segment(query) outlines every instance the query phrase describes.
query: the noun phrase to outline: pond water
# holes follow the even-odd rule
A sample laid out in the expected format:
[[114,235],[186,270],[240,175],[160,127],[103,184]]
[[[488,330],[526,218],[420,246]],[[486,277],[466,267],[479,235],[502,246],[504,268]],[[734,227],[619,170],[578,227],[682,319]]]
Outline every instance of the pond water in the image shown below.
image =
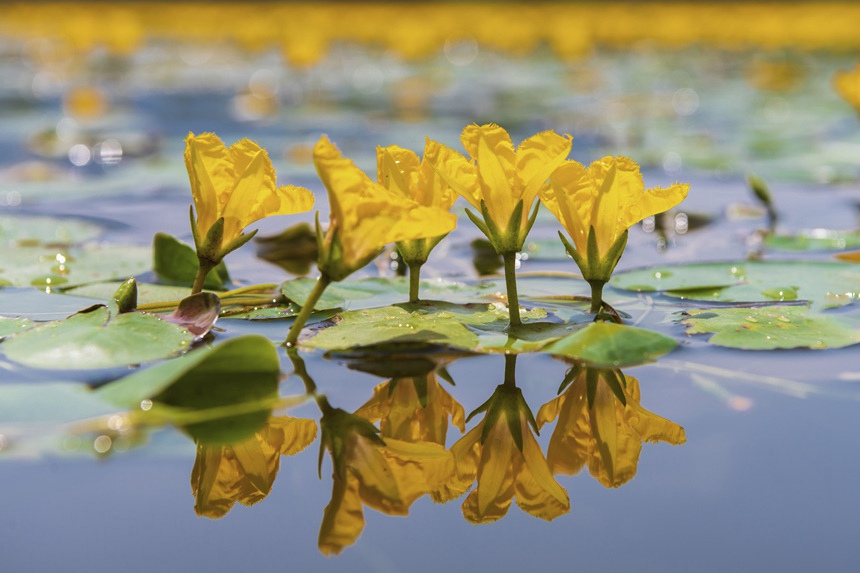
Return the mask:
[[[424,350],[405,364],[381,353],[364,360],[306,345],[298,350],[308,374],[278,345],[279,379],[274,417],[232,446],[200,439],[201,426],[230,429],[241,412],[172,424],[141,423],[105,397],[118,379],[154,365],[72,369],[34,352],[14,354],[9,331],[0,347],[0,566],[3,571],[83,570],[414,571],[556,568],[658,571],[856,571],[860,499],[857,493],[860,378],[856,300],[860,273],[833,256],[858,247],[860,124],[854,111],[831,89],[832,74],[854,64],[853,52],[726,50],[697,46],[671,50],[647,44],[595,51],[568,61],[544,49],[513,58],[464,40],[423,59],[407,62],[375,46],[337,45],[315,66],[289,67],[275,50],[247,51],[230,44],[154,42],[124,56],[97,51],[76,59],[58,57],[49,41],[6,38],[0,42],[0,285],[0,316],[55,321],[110,298],[116,285],[97,291],[56,289],[58,255],[94,267],[92,282],[125,278],[128,264],[141,284],[159,282],[150,265],[153,234],[162,231],[192,244],[187,214],[191,199],[183,157],[185,135],[213,130],[228,144],[248,136],[267,149],[282,182],[311,188],[324,221],[328,212],[325,190],[314,172],[311,149],[323,132],[372,177],[376,146],[395,144],[420,152],[427,136],[459,149],[459,132],[469,123],[497,122],[517,141],[548,128],[575,136],[571,157],[586,164],[607,154],[629,156],[641,165],[646,187],[690,183],[689,198],[668,216],[636,226],[605,299],[633,325],[668,336],[680,344],[651,363],[637,364],[637,349],[618,349],[614,379],[624,381],[628,405],[645,409],[577,427],[581,439],[596,425],[620,440],[610,477],[596,445],[585,452],[555,436],[564,415],[545,417],[572,367],[584,370],[564,390],[567,401],[585,400],[588,366],[542,352],[524,352],[514,361],[498,349],[469,356]],[[425,410],[411,426],[447,427],[440,440],[450,450],[463,437],[455,422],[487,401],[513,373],[526,405],[544,426],[537,439],[570,506],[549,523],[512,504],[499,521],[474,525],[463,517],[469,494],[442,504],[420,495],[404,517],[377,511],[388,499],[370,489],[345,494],[327,453],[318,476],[319,423],[326,406],[352,413],[367,403],[393,370],[405,377],[380,400],[411,390],[386,416],[389,429],[425,397],[444,424]],[[421,273],[433,298],[492,306],[505,281],[484,271],[501,264],[471,243],[481,237],[458,202],[459,226],[440,244]],[[546,295],[586,295],[590,292],[557,240],[558,222],[543,208],[518,266],[525,308],[547,308],[557,323],[583,308]],[[292,280],[296,276],[256,256],[254,242],[226,258],[233,287]],[[204,344],[217,348],[252,334],[282,343],[291,319],[257,320],[224,317]],[[390,456],[374,479],[410,490],[437,450],[415,458]],[[688,314],[721,312],[729,307],[743,315],[720,332],[766,331],[755,339],[688,333]],[[286,417],[307,420],[294,455],[278,455],[277,434]],[[532,492],[552,486],[538,479],[516,489],[516,501],[538,515],[552,504]],[[264,237],[314,218],[310,213],[266,219],[252,225]],[[388,288],[365,304],[360,296],[343,304],[350,311],[405,302],[405,293]],[[778,217],[771,221],[746,180],[753,172],[768,183]],[[754,349],[782,333],[780,323],[802,325],[795,349]],[[388,276],[396,284],[396,267],[388,252],[349,280]],[[693,272],[673,295],[653,290],[653,280],[680,280],[692,263],[719,263]],[[365,523],[357,540],[319,542],[320,530],[351,536],[361,510]],[[323,515],[343,495],[345,533]],[[211,485],[217,467],[222,478],[246,472],[248,481]],[[615,400],[601,377],[594,402]],[[566,459],[578,457],[581,472],[565,476]],[[484,422],[480,412],[463,425],[467,433]],[[313,385],[329,406],[304,397]],[[235,384],[256,385],[254,374],[239,374]]]

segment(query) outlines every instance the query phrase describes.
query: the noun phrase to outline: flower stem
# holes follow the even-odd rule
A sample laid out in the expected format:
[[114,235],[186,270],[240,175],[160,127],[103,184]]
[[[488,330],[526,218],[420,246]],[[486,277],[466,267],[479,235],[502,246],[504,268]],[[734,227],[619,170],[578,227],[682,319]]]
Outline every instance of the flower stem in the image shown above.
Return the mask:
[[589,281],[592,291],[590,312],[595,314],[599,313],[603,305],[602,296],[603,288],[606,281],[596,280]]
[[199,264],[195,280],[192,287],[191,294],[197,294],[202,292],[205,281],[209,273],[216,265],[205,259],[198,257]]
[[313,311],[316,304],[326,288],[332,281],[325,273],[321,274],[299,313],[295,319],[285,341],[284,345],[288,347],[293,347],[296,343],[299,335],[305,323]]
[[518,298],[515,267],[516,267],[516,252],[503,253],[505,277],[511,327],[521,326],[520,312]]
[[409,303],[415,303],[419,301],[420,275],[421,264],[409,265]]

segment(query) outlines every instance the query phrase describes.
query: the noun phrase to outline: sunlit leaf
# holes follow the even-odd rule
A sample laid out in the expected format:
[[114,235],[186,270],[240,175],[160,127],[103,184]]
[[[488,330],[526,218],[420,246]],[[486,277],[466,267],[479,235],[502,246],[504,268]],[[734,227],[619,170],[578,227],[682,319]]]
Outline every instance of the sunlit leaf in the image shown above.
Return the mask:
[[64,319],[41,324],[4,339],[0,349],[9,359],[33,368],[54,369],[58,370],[103,368],[143,363],[166,358],[185,351],[193,337],[188,331],[153,315],[142,313],[127,313],[112,317],[105,306],[95,306]]
[[562,339],[552,343],[544,348],[544,352],[581,361],[593,366],[623,367],[652,361],[674,349],[677,345],[675,339],[656,332],[640,328],[608,322],[593,322]]
[[839,348],[860,342],[860,331],[856,322],[843,317],[811,312],[807,306],[768,306],[749,308],[694,309],[686,312],[688,317],[681,322],[688,326],[687,334],[714,333],[708,342],[721,346],[754,350],[801,348]]
[[784,262],[746,262],[669,265],[616,273],[610,284],[617,288],[640,291],[662,291],[671,296],[695,300],[727,302],[768,302],[790,300],[808,300],[815,306],[826,308],[841,306],[856,299],[860,290],[860,267],[849,263],[809,261],[788,261]]

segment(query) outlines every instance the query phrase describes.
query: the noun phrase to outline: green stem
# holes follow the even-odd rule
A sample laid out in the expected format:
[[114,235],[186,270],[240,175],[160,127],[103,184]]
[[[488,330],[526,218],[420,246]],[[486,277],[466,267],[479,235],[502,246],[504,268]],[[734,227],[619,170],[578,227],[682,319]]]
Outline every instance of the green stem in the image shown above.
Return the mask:
[[505,354],[504,386],[511,388],[516,388],[516,382],[515,378],[517,354]]
[[207,260],[198,257],[199,264],[196,276],[191,291],[192,295],[202,292],[205,281],[209,273],[216,265]]
[[605,283],[606,281],[594,280],[589,282],[592,291],[591,300],[591,307],[590,312],[595,314],[599,313],[603,305],[602,294]]
[[321,274],[301,310],[297,316],[286,338],[284,345],[288,347],[293,347],[296,343],[299,335],[305,323],[313,311],[316,304],[326,288],[332,281],[325,273]]
[[409,265],[409,303],[417,303],[419,300],[420,274],[421,264]]
[[505,277],[511,327],[521,326],[520,312],[518,299],[515,268],[516,266],[516,253],[512,252],[503,254],[504,263]]

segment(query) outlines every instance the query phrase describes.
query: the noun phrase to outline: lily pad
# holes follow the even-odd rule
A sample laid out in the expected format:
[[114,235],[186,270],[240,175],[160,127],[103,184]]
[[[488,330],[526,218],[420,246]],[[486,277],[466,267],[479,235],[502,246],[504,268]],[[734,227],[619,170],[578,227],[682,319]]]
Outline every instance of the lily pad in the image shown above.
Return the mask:
[[650,362],[671,351],[677,346],[677,340],[656,332],[636,327],[606,322],[592,322],[572,334],[545,347],[543,351],[550,354],[579,360],[593,366],[624,367]]
[[845,347],[860,342],[860,333],[857,323],[841,317],[812,312],[807,306],[778,306],[738,308],[697,309],[686,311],[688,317],[681,322],[688,327],[687,334],[714,333],[709,342],[716,345],[734,348],[757,350],[804,348],[820,349]]
[[318,332],[303,344],[328,350],[342,350],[387,344],[431,344],[475,352],[500,352],[504,351],[523,352],[535,351],[577,329],[581,325],[542,321],[547,317],[546,311],[540,308],[521,312],[522,326],[510,330],[507,308],[502,305],[481,303],[455,304],[438,301],[423,301],[416,303],[345,312],[340,315],[337,323]]
[[112,317],[106,306],[97,305],[62,320],[41,324],[4,339],[0,348],[9,359],[33,368],[54,369],[62,370],[104,368],[144,363],[166,358],[185,351],[193,338],[191,333],[154,315],[142,313],[127,313]]
[[23,246],[0,251],[0,284],[19,286],[34,286],[47,290],[60,290],[87,283],[120,279],[124,280],[131,276],[136,276],[149,270],[152,262],[151,248],[147,247],[97,244],[83,247],[59,248],[52,248],[41,246]]
[[12,317],[6,317],[0,316],[0,341],[4,337],[15,334],[23,330],[33,326],[34,323],[30,320],[26,318]]
[[99,225],[81,219],[39,216],[0,216],[0,244],[9,244],[17,246],[26,245],[65,245],[85,242],[96,238],[104,231]]
[[848,263],[821,261],[788,261],[784,262],[756,262],[710,263],[660,266],[618,273],[613,278],[610,284],[616,288],[639,291],[663,291],[666,295],[695,300],[727,302],[767,302],[791,300],[808,300],[815,306],[826,308],[842,306],[855,300],[860,292],[860,267]]
[[[190,295],[190,289],[186,287],[137,282],[137,288],[138,292],[137,301],[139,305],[143,304],[181,300]],[[104,302],[111,300],[123,281],[110,281],[89,284],[67,289],[61,294],[96,299]]]
[[[88,298],[73,296],[59,296],[27,287],[29,288],[0,288],[0,316],[28,318],[35,321],[46,321],[63,319],[81,309],[92,305],[93,301]],[[103,300],[107,302],[111,300],[112,294],[121,283],[115,283],[110,292]]]
[[838,231],[826,229],[814,229],[790,235],[779,235],[773,234],[765,236],[764,243],[767,248],[789,251],[834,251],[860,248],[860,233],[853,231]]

